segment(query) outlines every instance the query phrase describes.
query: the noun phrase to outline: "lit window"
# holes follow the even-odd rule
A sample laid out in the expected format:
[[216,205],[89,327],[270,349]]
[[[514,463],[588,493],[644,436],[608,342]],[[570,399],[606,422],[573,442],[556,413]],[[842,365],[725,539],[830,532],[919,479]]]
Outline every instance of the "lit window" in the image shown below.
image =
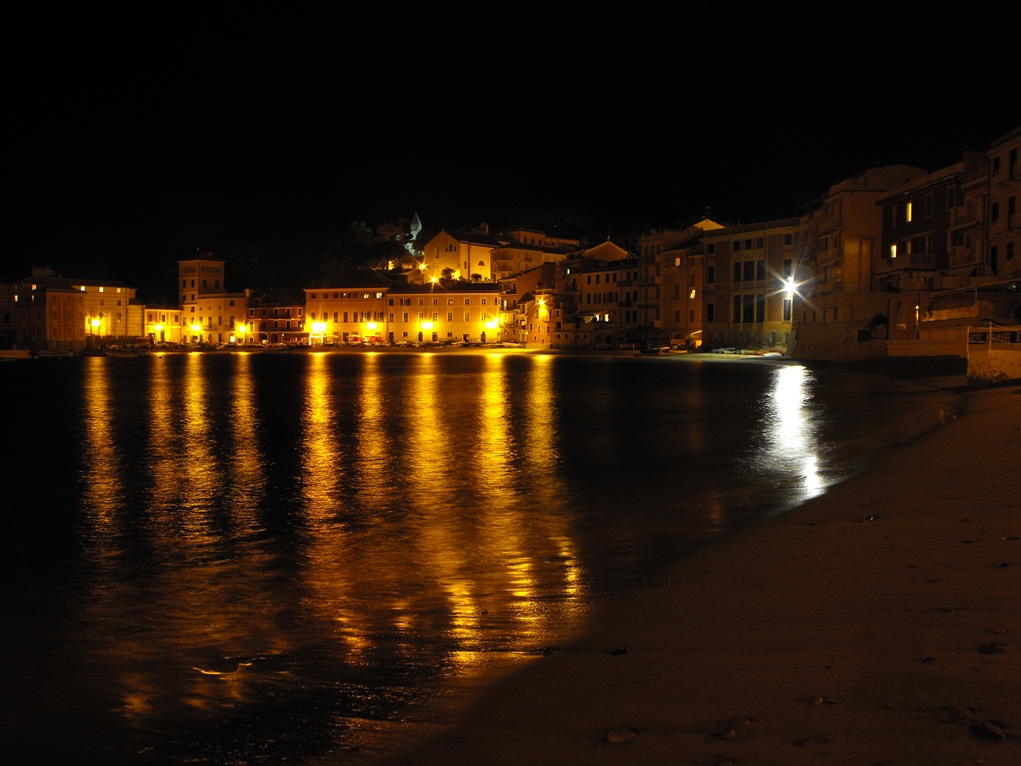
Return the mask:
[[890,256],[891,260],[896,258],[897,256],[897,245],[893,243],[890,247]]
[[913,203],[909,201],[906,203],[905,210],[905,222],[911,222],[912,220]]

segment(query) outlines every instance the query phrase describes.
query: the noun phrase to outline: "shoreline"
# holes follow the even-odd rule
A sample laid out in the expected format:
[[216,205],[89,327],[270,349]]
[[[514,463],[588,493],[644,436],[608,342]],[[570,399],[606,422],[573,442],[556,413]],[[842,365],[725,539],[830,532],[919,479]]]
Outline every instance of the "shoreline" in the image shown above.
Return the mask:
[[[490,766],[529,764],[746,764],[786,766],[824,762],[852,766],[943,763],[1010,764],[1021,762],[1021,504],[1018,494],[1021,444],[1021,388],[1014,384],[962,392],[959,413],[948,413],[943,425],[880,456],[870,468],[787,513],[692,553],[664,570],[659,581],[597,607],[588,629],[495,681],[491,687],[462,692],[481,695],[469,706],[443,699],[419,721],[406,749],[376,762],[394,766],[485,762]],[[954,376],[930,378],[928,385],[959,386]]]

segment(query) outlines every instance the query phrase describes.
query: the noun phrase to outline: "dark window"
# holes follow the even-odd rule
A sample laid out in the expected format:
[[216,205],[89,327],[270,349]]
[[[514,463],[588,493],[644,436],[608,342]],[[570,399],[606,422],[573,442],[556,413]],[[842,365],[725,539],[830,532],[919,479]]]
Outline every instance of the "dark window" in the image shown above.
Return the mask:
[[743,321],[748,322],[755,321],[756,296],[751,294],[743,296]]

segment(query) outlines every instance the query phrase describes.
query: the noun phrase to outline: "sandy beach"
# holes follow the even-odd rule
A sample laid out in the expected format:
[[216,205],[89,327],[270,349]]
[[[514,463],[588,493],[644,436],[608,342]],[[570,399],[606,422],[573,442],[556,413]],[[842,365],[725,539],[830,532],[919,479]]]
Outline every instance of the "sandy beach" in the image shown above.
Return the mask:
[[957,412],[938,413],[943,426],[883,456],[867,470],[797,509],[737,536],[703,548],[673,565],[659,581],[599,607],[586,634],[561,640],[492,687],[467,712],[452,705],[449,719],[424,728],[413,749],[387,764],[565,765],[570,764],[704,764],[904,766],[910,764],[1020,764],[1021,752],[1021,387],[1013,385],[964,392]]

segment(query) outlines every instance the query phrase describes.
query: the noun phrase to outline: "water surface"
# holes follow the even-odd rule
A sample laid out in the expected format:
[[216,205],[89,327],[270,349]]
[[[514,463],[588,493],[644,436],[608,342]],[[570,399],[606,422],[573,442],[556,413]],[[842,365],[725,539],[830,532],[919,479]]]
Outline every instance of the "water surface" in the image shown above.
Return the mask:
[[221,353],[31,360],[0,364],[0,394],[4,403],[4,571],[2,644],[3,740],[14,761],[131,764],[351,763],[372,760],[396,748],[409,727],[428,719],[428,701],[582,629],[593,603],[652,578],[659,567],[701,545],[785,511],[858,470],[876,453],[935,426],[945,395],[873,375],[807,368],[787,361],[696,361],[674,357],[600,357],[510,353]]

